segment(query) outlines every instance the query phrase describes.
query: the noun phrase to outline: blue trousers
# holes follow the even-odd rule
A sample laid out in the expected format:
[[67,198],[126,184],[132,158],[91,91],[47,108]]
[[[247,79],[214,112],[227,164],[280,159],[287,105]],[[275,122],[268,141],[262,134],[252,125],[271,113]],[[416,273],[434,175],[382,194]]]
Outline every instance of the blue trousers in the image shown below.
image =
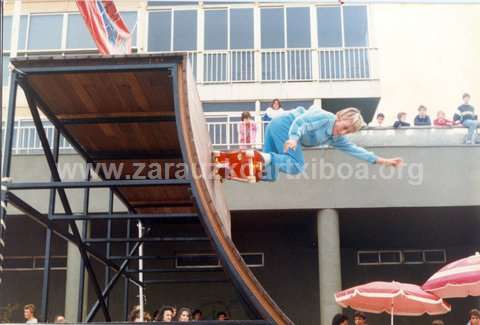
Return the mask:
[[479,122],[477,120],[473,120],[469,119],[470,120],[466,120],[462,123],[464,127],[468,128],[468,132],[466,140],[469,141],[474,144],[475,142],[475,132],[478,126],[479,126]]
[[268,125],[265,132],[264,143],[264,148],[263,152],[271,154],[271,163],[265,168],[264,181],[275,181],[278,177],[278,173],[281,172],[289,174],[297,174],[302,172],[304,168],[304,157],[301,144],[299,142],[295,150],[290,149],[286,154],[284,151],[284,143],[288,140],[290,127],[296,116],[292,113],[287,113],[273,119]]

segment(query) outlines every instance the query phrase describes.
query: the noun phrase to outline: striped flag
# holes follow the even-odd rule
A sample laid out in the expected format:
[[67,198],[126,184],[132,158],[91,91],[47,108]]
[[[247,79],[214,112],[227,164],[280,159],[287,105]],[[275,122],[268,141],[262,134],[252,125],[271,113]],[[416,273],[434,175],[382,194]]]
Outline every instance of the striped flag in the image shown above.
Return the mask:
[[88,29],[97,46],[100,53],[105,54],[127,54],[131,53],[131,35],[125,23],[121,17],[115,5],[112,0],[76,0],[76,3]]

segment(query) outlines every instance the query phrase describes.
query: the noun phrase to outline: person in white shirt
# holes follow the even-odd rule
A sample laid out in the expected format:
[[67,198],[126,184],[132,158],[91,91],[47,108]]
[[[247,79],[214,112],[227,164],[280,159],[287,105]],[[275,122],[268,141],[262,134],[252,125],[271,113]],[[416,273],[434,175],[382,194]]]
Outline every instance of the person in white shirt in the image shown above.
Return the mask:
[[274,99],[270,107],[268,107],[262,119],[265,121],[269,121],[278,116],[284,113],[284,111],[281,105],[281,103],[279,99]]
[[24,317],[26,321],[27,324],[38,323],[38,321],[36,317],[35,316],[35,312],[36,308],[35,305],[31,304],[28,304],[24,306]]

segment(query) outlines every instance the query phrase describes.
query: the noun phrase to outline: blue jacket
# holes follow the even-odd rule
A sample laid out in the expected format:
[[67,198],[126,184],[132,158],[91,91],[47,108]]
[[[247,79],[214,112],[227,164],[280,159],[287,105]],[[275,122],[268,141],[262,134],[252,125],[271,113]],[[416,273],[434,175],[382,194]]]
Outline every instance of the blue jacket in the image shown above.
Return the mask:
[[350,142],[346,136],[333,136],[333,129],[336,118],[335,114],[326,111],[319,107],[313,106],[306,110],[301,106],[291,113],[296,116],[289,130],[289,139],[298,141],[304,146],[308,146],[328,145],[341,150],[350,155],[373,164],[378,160],[378,156],[371,152]]

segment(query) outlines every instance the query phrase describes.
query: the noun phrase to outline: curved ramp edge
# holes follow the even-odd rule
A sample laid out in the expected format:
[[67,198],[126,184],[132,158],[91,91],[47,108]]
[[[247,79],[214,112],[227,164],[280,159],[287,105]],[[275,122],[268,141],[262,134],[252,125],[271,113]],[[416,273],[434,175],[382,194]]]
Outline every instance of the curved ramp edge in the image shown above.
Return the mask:
[[271,321],[280,325],[294,324],[283,312],[264,289],[251,271],[246,265],[231,238],[230,227],[230,213],[225,200],[221,184],[212,177],[211,160],[211,146],[210,139],[192,71],[185,56],[183,62],[178,65],[177,78],[179,98],[179,120],[181,137],[186,141],[183,145],[184,157],[193,178],[192,190],[197,202],[203,225],[226,271],[243,298],[248,304],[251,311],[256,317]]

